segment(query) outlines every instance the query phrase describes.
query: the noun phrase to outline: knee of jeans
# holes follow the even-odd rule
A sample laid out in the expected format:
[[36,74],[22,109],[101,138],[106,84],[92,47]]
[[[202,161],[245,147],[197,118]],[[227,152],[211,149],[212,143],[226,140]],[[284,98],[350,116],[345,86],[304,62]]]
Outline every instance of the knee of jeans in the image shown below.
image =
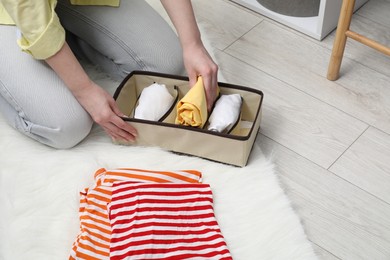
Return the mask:
[[162,53],[153,59],[149,61],[150,60],[145,60],[141,63],[135,61],[130,59],[128,63],[116,64],[117,73],[114,73],[113,78],[117,80],[122,79],[128,75],[131,71],[137,70],[157,72],[170,74],[175,75],[180,75],[185,76],[186,74],[184,65],[183,58],[181,51],[177,50],[172,51],[166,51],[166,53]]
[[169,65],[165,67],[160,70],[162,72],[168,73],[169,74],[178,75],[182,75],[182,76],[186,75],[184,64],[182,59],[178,60],[175,60],[172,62],[168,64]]
[[55,148],[60,149],[67,149],[71,148],[75,146],[85,139],[90,132],[93,123],[92,119],[88,118],[81,120],[73,121],[69,121],[61,125],[57,134],[51,138],[51,142],[49,145]]
[[174,50],[173,52],[167,53],[164,56],[164,58],[158,59],[149,66],[154,70],[158,72],[160,72],[177,75],[183,75],[185,74],[185,70],[182,53],[178,50]]
[[79,143],[86,138],[90,131],[93,124],[92,119],[86,114],[78,117],[70,118],[63,117],[60,122],[55,123],[54,122],[55,126],[47,126],[39,124],[24,120],[22,123],[17,124],[16,128],[37,141],[54,148],[61,149],[68,149],[73,147]]

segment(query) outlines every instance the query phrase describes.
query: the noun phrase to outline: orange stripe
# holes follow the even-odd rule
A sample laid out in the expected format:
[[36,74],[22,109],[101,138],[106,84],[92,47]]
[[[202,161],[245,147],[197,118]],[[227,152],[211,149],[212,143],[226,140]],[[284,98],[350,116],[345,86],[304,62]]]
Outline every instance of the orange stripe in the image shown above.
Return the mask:
[[161,174],[163,174],[180,180],[191,183],[195,183],[199,181],[192,178],[181,175],[177,173],[171,172],[161,172]]
[[92,239],[90,236],[86,236],[84,235],[80,237],[82,238],[80,239],[91,242],[94,245],[108,250],[109,253],[110,246],[109,242],[108,244],[105,244]]
[[164,183],[169,182],[166,180],[161,178],[153,177],[142,175],[128,173],[116,172],[107,172],[111,175],[115,177],[116,176],[124,177],[129,178],[135,178],[141,180],[152,181],[150,182]]
[[109,222],[107,221],[97,219],[92,217],[93,216],[88,215],[86,216],[80,216],[80,220],[90,220],[96,223],[98,223],[109,227],[109,228],[111,227]]
[[202,174],[200,171],[194,170],[183,170],[181,171],[186,172],[194,175],[199,178],[203,175]]
[[[153,171],[137,169],[123,168],[119,168],[119,170],[125,170],[142,172],[160,174],[168,176],[188,182],[193,183],[199,182],[192,178],[184,176],[180,174],[175,172],[159,171]],[[181,171],[184,172],[189,173],[195,175],[198,179],[201,175],[201,173],[197,171],[193,170],[190,170],[186,171]],[[147,176],[135,174],[136,173],[124,173],[121,176],[125,177],[129,175],[131,176],[133,174],[142,178],[139,179],[145,179],[143,178],[142,177],[147,177]],[[107,174],[114,175],[118,173],[107,171]],[[154,177],[150,177],[150,178],[154,178],[162,180],[164,180],[164,182],[165,182],[169,181],[161,178]],[[163,181],[155,181],[160,183]]]
[[96,260],[101,260],[101,258],[97,258],[80,252],[77,252],[76,256],[81,259]]
[[88,200],[95,199],[99,201],[102,201],[107,203],[110,202],[110,198],[104,197],[99,195],[93,194],[88,194],[87,200],[88,198]]
[[94,190],[94,191],[105,194],[106,195],[111,196],[112,193],[111,190],[108,190],[101,187],[96,187]]
[[85,212],[98,216],[103,218],[108,219],[108,216],[106,212],[100,212],[95,210],[87,209],[86,208]]
[[[118,168],[118,170],[138,171],[139,172],[157,173],[162,173],[171,172],[173,171],[161,171],[147,170],[143,169],[127,168]],[[178,170],[173,172],[184,172],[192,174],[196,176],[197,177],[201,177],[201,172],[196,170]]]
[[84,249],[87,250],[88,250],[96,254],[102,255],[105,256],[109,256],[109,252],[104,252],[106,251],[99,250],[91,246],[81,243],[79,243],[79,247]]
[[[76,253],[77,251],[77,246],[76,245],[77,241],[76,240],[72,248],[73,253]],[[75,259],[74,260],[76,259],[71,256],[73,255],[70,255],[69,258],[69,260],[71,259]]]
[[111,235],[110,235],[107,237],[101,234],[95,232],[91,230],[86,230],[87,234],[100,239],[101,240],[102,240],[108,243],[112,240],[110,240]]
[[[95,229],[101,232],[101,233],[105,233],[106,234],[111,235],[111,231],[103,228],[96,225],[95,225],[88,223],[82,223],[83,226],[88,228]],[[85,229],[86,228],[82,228],[84,232]]]
[[95,172],[94,176],[95,180],[97,176],[105,172],[107,170],[105,168],[101,168],[99,169]]
[[119,181],[116,179],[105,179],[105,183],[111,183],[112,184],[114,182]]
[[100,202],[90,201],[88,204],[88,206],[95,206],[102,209],[102,210],[106,210],[107,208],[107,202],[99,203]]

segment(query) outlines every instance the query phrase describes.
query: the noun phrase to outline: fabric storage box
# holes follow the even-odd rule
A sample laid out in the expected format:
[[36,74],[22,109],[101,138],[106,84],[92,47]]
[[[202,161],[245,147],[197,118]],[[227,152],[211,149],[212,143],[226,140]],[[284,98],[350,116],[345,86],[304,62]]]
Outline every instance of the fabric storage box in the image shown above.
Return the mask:
[[[258,90],[246,87],[224,83],[218,83],[220,88],[220,94],[240,94],[242,98],[241,114],[240,119],[229,133],[221,133],[207,130],[206,127],[201,128],[179,125],[175,124],[176,112],[176,104],[190,89],[188,78],[180,76],[152,72],[138,71],[134,71],[127,76],[121,83],[115,92],[114,97],[120,109],[127,117],[122,118],[138,130],[138,135],[134,143],[120,143],[120,144],[144,146],[157,146],[170,151],[199,157],[215,161],[242,167],[246,165],[260,126],[261,116],[261,107],[263,99],[263,93]],[[169,111],[158,121],[151,121],[134,118],[134,111],[137,105],[138,99],[143,89],[154,83],[165,84],[170,94],[174,97],[174,101],[170,106]]]

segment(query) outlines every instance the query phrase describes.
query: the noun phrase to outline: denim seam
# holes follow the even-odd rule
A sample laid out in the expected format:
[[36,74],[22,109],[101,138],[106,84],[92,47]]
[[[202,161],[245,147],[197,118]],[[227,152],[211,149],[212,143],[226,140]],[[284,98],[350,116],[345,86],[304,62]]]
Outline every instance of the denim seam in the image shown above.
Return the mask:
[[[0,79],[0,93],[3,97],[5,101],[6,102],[10,103],[11,106],[16,110],[20,117],[25,119],[26,117],[25,113],[24,112],[16,100],[12,95],[7,89]],[[19,130],[30,133],[31,127],[32,126],[28,124],[27,123],[25,128],[21,127],[20,128],[20,123],[19,125],[16,117],[14,120],[14,126]]]
[[[115,42],[131,57],[137,62],[139,66],[145,70],[147,68],[146,64],[141,60],[135,52],[131,50],[131,48],[118,37],[103,26],[97,23],[93,20],[84,15],[76,10],[67,7],[60,4],[58,4],[58,7],[69,14],[77,16],[73,14],[78,14],[77,17],[78,17],[85,22],[90,25],[97,30],[104,34]],[[117,65],[114,61],[113,63],[117,66]]]

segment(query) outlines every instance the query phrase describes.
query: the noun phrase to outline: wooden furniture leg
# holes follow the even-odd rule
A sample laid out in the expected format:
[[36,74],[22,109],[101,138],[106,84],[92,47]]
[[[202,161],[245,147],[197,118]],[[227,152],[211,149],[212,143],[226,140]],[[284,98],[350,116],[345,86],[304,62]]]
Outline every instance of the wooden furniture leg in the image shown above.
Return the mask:
[[343,0],[339,19],[335,38],[332,51],[331,57],[328,68],[327,78],[333,81],[338,79],[347,39],[348,38],[352,39],[387,55],[390,55],[390,48],[371,39],[355,32],[350,30],[350,26],[355,4],[355,0]]
[[346,33],[349,29],[351,22],[352,17],[355,3],[355,0],[343,0],[337,28],[336,34],[334,42],[330,62],[328,68],[327,78],[333,81],[339,79],[339,73],[344,52],[347,38]]

